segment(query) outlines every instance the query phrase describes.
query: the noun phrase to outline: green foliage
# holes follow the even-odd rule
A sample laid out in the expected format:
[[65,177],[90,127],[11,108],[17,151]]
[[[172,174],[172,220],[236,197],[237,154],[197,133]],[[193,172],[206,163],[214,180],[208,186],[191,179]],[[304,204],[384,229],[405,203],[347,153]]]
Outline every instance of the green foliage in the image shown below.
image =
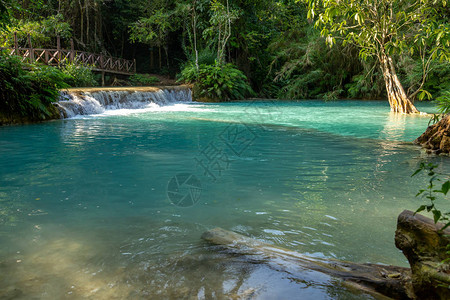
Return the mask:
[[443,94],[434,101],[438,109],[439,113],[440,114],[433,114],[429,122],[428,121],[428,126],[429,126],[438,122],[442,119],[445,115],[450,113],[450,90],[449,92],[448,90],[441,93]]
[[51,116],[54,111],[51,110],[51,103],[57,100],[59,93],[59,89],[69,87],[65,82],[67,76],[58,69],[44,65],[23,63],[18,57],[6,55],[1,52],[0,57],[0,108],[1,112],[26,116],[36,120],[41,120]]
[[203,37],[209,39],[210,43],[217,45],[217,59],[219,63],[224,62],[225,56],[225,52],[229,38],[230,38],[232,33],[232,29],[231,24],[234,23],[241,13],[240,9],[234,7],[230,7],[229,2],[230,1],[226,1],[224,5],[220,0],[212,0],[210,6],[210,18],[209,20],[210,26],[203,31]]
[[[178,81],[183,81],[187,83],[194,83],[198,80],[199,72],[200,70],[198,70],[193,62],[192,62],[185,64],[184,68],[182,69],[180,74],[178,74]],[[203,69],[208,65],[204,64],[199,65],[199,69],[201,65]]]
[[416,211],[415,213],[417,213],[425,210],[433,214],[433,218],[435,223],[440,222],[444,223],[444,227],[440,230],[443,230],[449,226],[450,226],[450,212],[442,212],[436,205],[436,201],[438,198],[437,194],[441,195],[446,196],[450,189],[450,181],[449,176],[438,172],[435,170],[438,166],[432,163],[425,164],[424,162],[421,162],[419,168],[411,175],[414,176],[422,172],[426,173],[428,177],[428,185],[425,189],[420,189],[416,196],[416,197],[421,196],[428,200],[428,204],[421,205]]
[[[389,80],[396,69],[403,65],[402,81],[406,83],[411,99],[419,95],[419,99],[432,98],[431,93],[424,88],[434,64],[441,62],[450,63],[450,45],[449,38],[450,32],[446,10],[446,1],[432,1],[426,0],[412,1],[396,0],[392,1],[384,0],[379,1],[363,0],[338,1],[332,0],[303,0],[308,6],[308,19],[316,19],[315,26],[321,28],[321,34],[330,46],[336,44],[338,38],[342,41],[344,46],[348,44],[356,45],[359,49],[359,57],[366,61],[370,60],[377,61],[384,70],[390,69],[391,76],[386,76],[384,80]],[[392,58],[396,58],[401,63],[396,65]]]
[[220,101],[236,100],[241,99],[254,95],[253,91],[248,83],[246,76],[232,64],[222,64],[216,63],[213,65],[200,64],[198,71],[193,63],[188,65],[181,72],[180,80],[190,83],[195,83],[195,89],[198,90],[198,98],[206,97]]
[[43,48],[47,47],[52,48],[56,45],[56,37],[59,36],[64,39],[69,39],[72,35],[72,30],[69,24],[65,22],[61,14],[57,14],[37,21],[29,20],[13,20],[10,26],[7,26],[6,30],[0,33],[0,45],[3,47],[14,47],[14,32],[17,32],[17,37],[19,46],[24,47],[28,47],[28,35],[30,35],[33,45],[36,48],[40,47]]
[[[19,46],[28,47],[27,34],[31,35],[33,46],[37,48],[55,48],[57,35],[62,36],[62,48],[68,48],[68,39],[73,38],[76,49],[137,60],[138,73],[155,72],[173,74],[185,69],[187,65],[213,65],[216,59],[221,63],[231,63],[244,73],[251,86],[261,97],[298,98],[384,98],[385,86],[375,50],[382,48],[372,37],[380,37],[380,32],[386,34],[384,49],[394,60],[400,80],[410,95],[418,89],[415,99],[441,96],[442,92],[450,89],[449,41],[448,8],[443,6],[443,0],[347,1],[323,0],[221,0],[169,1],[155,0],[150,3],[146,0],[82,0],[78,1],[62,0],[57,1],[30,0],[24,1],[0,0],[0,46],[12,47],[13,43],[13,32],[18,31]],[[374,26],[371,11],[386,19],[386,26]],[[321,29],[316,29],[311,21],[314,17]],[[335,45],[330,50],[326,46],[326,41]],[[428,71],[424,73],[423,66],[428,66]]]
[[137,41],[148,44],[154,44],[158,46],[162,45],[166,37],[168,32],[173,29],[173,24],[171,21],[172,14],[163,9],[159,9],[154,12],[148,17],[143,17],[131,25],[130,26],[130,38],[133,42]]
[[343,89],[336,89],[332,91],[330,91],[328,92],[323,95],[323,99],[326,101],[332,101],[337,100],[342,93],[343,91]]
[[436,101],[435,101],[440,113],[442,114],[446,114],[450,113],[450,91],[448,90],[446,91],[444,91],[440,97],[436,98]]
[[90,67],[78,64],[72,63],[67,63],[61,67],[61,70],[66,76],[65,82],[72,87],[89,87],[98,85],[97,81],[95,80],[94,75]]
[[426,82],[424,84],[423,89],[428,91],[432,94],[434,99],[442,96],[446,91],[450,91],[450,63],[443,61],[433,61],[432,66],[431,64],[430,72],[428,73]]
[[439,19],[445,11],[446,1],[436,1],[422,0],[418,1],[390,0],[383,0],[375,2],[368,0],[361,1],[357,0],[344,1],[328,0],[306,0],[309,9],[307,18],[312,19],[317,15],[316,26],[322,28],[321,34],[325,37],[330,45],[334,44],[337,36],[342,37],[345,43],[354,43],[360,47],[360,56],[364,59],[371,57],[377,57],[383,53],[390,55],[407,52],[421,51],[425,45],[432,47],[436,50],[434,55],[448,61],[448,24]]
[[150,74],[136,74],[138,73],[131,75],[129,78],[130,83],[134,86],[142,86],[151,85],[160,82],[160,81],[157,77],[149,75]]
[[428,126],[435,124],[441,120],[442,119],[442,115],[440,114],[432,114],[432,116],[429,121],[428,124]]
[[378,69],[373,68],[370,70],[367,69],[367,62],[362,62],[364,70],[360,74],[352,76],[351,82],[345,85],[346,90],[348,98],[359,99],[382,99],[385,91],[385,86],[381,72],[377,72]]
[[[199,53],[198,54],[198,64],[211,65],[215,64],[215,63],[217,59],[217,53],[214,49],[207,47],[197,52]],[[192,53],[187,53],[187,59],[186,64],[182,65],[182,69],[184,69],[184,65],[185,66],[189,64],[195,64],[195,55]]]
[[[340,43],[333,48],[326,47],[325,41],[316,30],[311,29],[307,31],[301,28],[292,28],[283,34],[270,45],[270,49],[275,49],[277,55],[273,63],[278,63],[283,62],[280,69],[276,74],[275,81],[279,82],[283,85],[278,95],[279,98],[297,99],[318,98],[323,98],[329,100],[333,100],[345,96],[346,92],[345,90],[352,77],[360,73],[361,65],[355,57],[355,48],[350,46],[343,47]],[[359,93],[358,89],[355,94]]]
[[10,20],[9,11],[7,7],[7,3],[6,0],[0,0],[0,31],[4,30],[5,29],[8,24],[9,26]]

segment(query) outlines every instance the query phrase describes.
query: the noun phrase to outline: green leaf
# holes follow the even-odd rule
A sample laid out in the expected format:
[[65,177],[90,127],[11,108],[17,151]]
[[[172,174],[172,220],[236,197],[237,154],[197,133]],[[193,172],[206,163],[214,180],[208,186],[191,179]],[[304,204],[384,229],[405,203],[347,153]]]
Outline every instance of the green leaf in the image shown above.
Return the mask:
[[433,210],[434,222],[437,223],[441,217],[441,212],[438,210]]
[[415,198],[416,197],[422,194],[422,193],[426,190],[423,189],[419,190],[420,191],[416,194]]
[[418,213],[426,209],[426,205],[422,205],[415,211],[414,216],[417,212]]
[[450,222],[446,223],[440,230],[441,231],[445,230],[446,228],[450,226]]
[[442,186],[441,191],[444,195],[448,195],[447,194],[450,189],[450,181],[446,181]]
[[416,175],[422,171],[423,169],[424,168],[420,168],[416,170],[411,176],[412,177]]

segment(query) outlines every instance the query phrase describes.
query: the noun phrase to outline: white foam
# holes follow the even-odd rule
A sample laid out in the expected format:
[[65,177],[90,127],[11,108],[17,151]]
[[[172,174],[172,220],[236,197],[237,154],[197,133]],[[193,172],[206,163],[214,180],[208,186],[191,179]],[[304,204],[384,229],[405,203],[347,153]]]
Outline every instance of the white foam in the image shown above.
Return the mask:
[[191,90],[187,89],[170,90],[166,89],[153,92],[108,91],[86,92],[80,94],[70,93],[62,93],[57,106],[60,110],[63,118],[86,118],[86,116],[98,116],[125,115],[148,112],[171,111],[199,111],[199,108],[188,104],[192,102]]

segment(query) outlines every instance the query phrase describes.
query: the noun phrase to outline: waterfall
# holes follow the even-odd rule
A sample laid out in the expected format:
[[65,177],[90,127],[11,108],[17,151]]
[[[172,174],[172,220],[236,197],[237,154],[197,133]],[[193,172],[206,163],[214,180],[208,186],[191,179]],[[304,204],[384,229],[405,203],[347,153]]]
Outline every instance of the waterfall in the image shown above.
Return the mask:
[[99,114],[103,113],[107,110],[126,109],[136,109],[145,108],[153,104],[160,106],[164,106],[174,104],[178,102],[192,102],[191,90],[188,88],[166,88],[162,89],[156,88],[146,89],[137,88],[133,90],[129,88],[120,89],[114,88],[108,89],[82,89],[60,92],[60,98],[56,105],[60,112],[62,118],[69,118],[81,115],[86,115]]

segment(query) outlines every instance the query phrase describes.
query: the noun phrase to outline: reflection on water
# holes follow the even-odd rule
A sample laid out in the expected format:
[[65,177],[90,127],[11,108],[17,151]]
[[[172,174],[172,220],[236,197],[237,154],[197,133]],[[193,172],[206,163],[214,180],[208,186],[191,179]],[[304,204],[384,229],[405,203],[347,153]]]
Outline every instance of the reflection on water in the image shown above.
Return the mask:
[[395,113],[391,111],[386,119],[386,121],[382,131],[380,133],[380,139],[393,140],[401,140],[401,138],[404,134],[406,128],[406,124],[407,118],[410,118],[410,116],[406,116],[405,114],[401,114]]
[[[397,117],[389,114],[384,104],[355,102],[325,104],[321,102],[280,104],[281,114],[275,115],[265,127],[250,125],[258,135],[242,156],[234,155],[226,173],[216,182],[202,180],[202,198],[191,208],[174,207],[166,196],[167,183],[173,175],[182,172],[199,172],[194,159],[198,152],[218,136],[242,109],[241,104],[192,104],[195,110],[177,111],[169,110],[126,115],[67,120],[34,125],[0,128],[0,290],[0,298],[39,299],[81,298],[104,299],[212,299],[275,299],[282,295],[288,299],[371,299],[368,295],[354,294],[335,280],[325,275],[293,268],[283,269],[248,256],[236,255],[205,243],[199,238],[205,230],[220,227],[309,255],[367,262],[406,265],[406,261],[393,244],[396,217],[404,208],[415,209],[421,201],[414,198],[417,188],[426,184],[424,178],[409,177],[422,159],[419,149],[398,141],[409,141],[424,129],[428,119]],[[450,169],[448,162],[433,157],[445,173]],[[269,109],[266,102],[260,109]]]

